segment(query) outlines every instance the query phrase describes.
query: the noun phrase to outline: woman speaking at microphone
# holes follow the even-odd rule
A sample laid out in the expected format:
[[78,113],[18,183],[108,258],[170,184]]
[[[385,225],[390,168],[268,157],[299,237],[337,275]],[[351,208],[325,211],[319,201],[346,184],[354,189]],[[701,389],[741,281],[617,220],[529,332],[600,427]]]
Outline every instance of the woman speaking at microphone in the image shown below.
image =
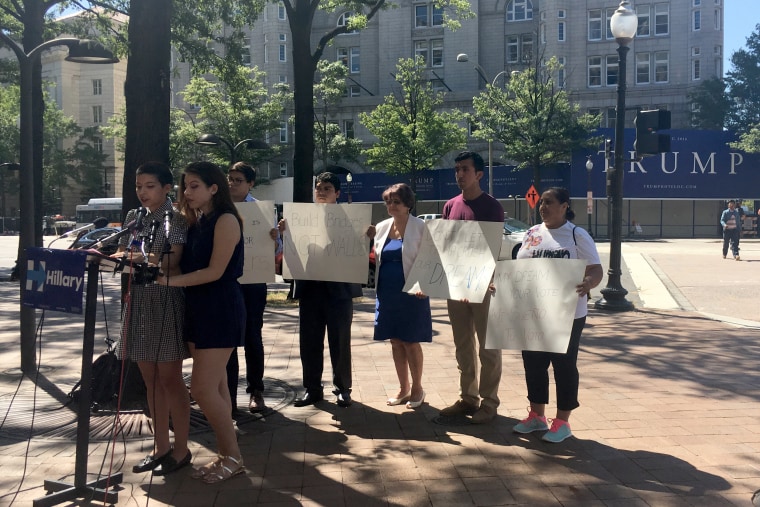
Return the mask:
[[[153,475],[166,475],[188,465],[191,459],[188,443],[190,412],[190,400],[182,375],[182,361],[190,356],[183,338],[184,300],[182,289],[151,283],[136,283],[132,278],[123,311],[121,336],[118,355],[136,361],[146,385],[148,405],[153,422],[154,441],[152,451],[132,468],[135,473],[153,471]],[[166,165],[156,162],[149,162],[140,166],[136,172],[136,191],[138,199],[147,212],[129,211],[126,217],[126,223],[139,219],[135,226],[136,234],[122,237],[115,257],[126,257],[133,263],[161,264],[162,271],[172,277],[180,274],[179,264],[186,239],[187,224],[183,216],[174,209],[168,195],[173,189],[173,175]],[[139,245],[150,237],[154,239],[146,252],[148,259],[144,259]],[[170,441],[170,418],[174,429],[174,446]],[[165,218],[169,218],[168,237],[163,225]],[[164,250],[168,241],[170,251]]]

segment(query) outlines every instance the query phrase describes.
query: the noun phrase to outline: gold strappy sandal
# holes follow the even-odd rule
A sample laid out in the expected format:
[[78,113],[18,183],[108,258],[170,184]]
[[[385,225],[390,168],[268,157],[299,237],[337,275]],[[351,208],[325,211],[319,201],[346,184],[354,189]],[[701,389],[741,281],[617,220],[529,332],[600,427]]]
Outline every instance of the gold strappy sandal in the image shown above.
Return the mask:
[[202,466],[198,468],[194,468],[191,474],[191,478],[197,479],[201,479],[214,470],[223,459],[225,457],[219,455],[213,459],[213,460]]
[[[202,478],[203,481],[208,484],[213,484],[225,481],[237,475],[245,473],[245,469],[242,457],[236,458],[229,456],[220,456],[217,457],[220,458],[218,462],[216,462],[212,470],[206,473]],[[228,467],[225,463],[229,461],[233,463],[232,467]]]

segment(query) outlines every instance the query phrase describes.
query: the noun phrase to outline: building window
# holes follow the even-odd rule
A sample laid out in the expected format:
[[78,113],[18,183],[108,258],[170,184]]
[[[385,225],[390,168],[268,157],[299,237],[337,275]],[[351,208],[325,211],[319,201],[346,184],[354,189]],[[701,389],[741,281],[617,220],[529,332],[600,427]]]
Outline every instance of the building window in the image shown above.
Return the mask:
[[360,47],[351,47],[350,50],[350,68],[349,66],[350,73],[355,74],[360,72]]
[[279,142],[284,144],[288,142],[288,122],[286,121],[282,121],[281,123],[280,121],[279,136]]
[[667,35],[669,32],[669,4],[665,3],[661,3],[659,4],[655,4],[655,11],[654,9],[655,17],[655,35]]
[[539,40],[541,44],[546,44],[547,39],[546,34],[546,25],[545,23],[541,23],[539,27]]
[[602,82],[602,61],[601,57],[596,56],[594,57],[588,57],[588,87],[597,87],[601,86]]
[[354,14],[351,10],[340,15],[337,22],[337,26],[341,27],[346,26],[348,25],[349,19]]
[[714,55],[719,58],[723,57],[722,56],[722,46],[718,45],[714,46]]
[[602,40],[602,18],[601,20],[602,12],[600,9],[593,9],[588,11],[588,40]]
[[423,60],[427,64],[429,60],[429,54],[428,41],[425,40],[421,41],[415,41],[414,56]]
[[697,31],[701,30],[701,11],[696,9],[693,13],[693,31]]
[[606,32],[606,40],[614,40],[614,36],[612,35],[611,28],[611,18],[614,13],[616,9],[614,8],[609,8],[605,10],[606,14],[605,24]]
[[286,44],[280,44],[279,47],[278,57],[280,62],[287,62],[286,54],[287,48]]
[[566,59],[563,55],[558,58],[559,67],[557,77],[557,83],[560,89],[566,88],[565,87],[566,74],[565,71]]
[[263,48],[264,62],[267,63],[269,62],[268,53],[268,45],[264,43]]
[[96,152],[102,154],[103,152],[103,142],[102,138],[96,137],[94,139],[93,137],[93,142],[94,148]]
[[636,84],[646,84],[650,83],[650,53],[636,53]]
[[359,85],[349,85],[347,88],[347,93],[349,97],[359,97],[361,94],[361,89]]
[[440,79],[431,79],[430,81],[431,87],[434,92],[443,92],[447,91],[447,89],[445,83]]
[[562,19],[566,18],[566,10],[564,9],[559,9],[557,13],[557,17]]
[[435,39],[430,41],[431,45],[431,67],[443,67],[444,58],[443,57],[443,39]]
[[243,40],[243,45],[241,49],[241,64],[250,68],[251,64],[250,41],[250,37],[245,36]]
[[355,124],[354,120],[343,120],[343,133],[346,138],[351,139],[355,139]]
[[424,4],[420,5],[415,5],[415,28],[422,28],[428,26],[428,5]]
[[507,22],[518,21],[525,21],[533,19],[533,15],[532,2],[529,0],[511,0],[507,7]]
[[666,51],[659,52],[654,52],[654,67],[655,79],[654,79],[656,83],[665,83],[669,81],[669,53]]
[[606,86],[613,86],[617,85],[618,81],[619,67],[619,60],[617,55],[608,55],[606,58]]
[[558,23],[558,41],[563,43],[566,39],[565,30],[565,23],[566,22],[562,21]]
[[93,117],[93,123],[98,124],[102,123],[103,119],[103,115],[102,106],[98,105],[92,107]]
[[414,24],[415,28],[424,28],[432,26],[442,26],[444,21],[444,15],[442,7],[438,7],[433,3],[428,4],[419,4],[414,6],[415,17]]
[[701,52],[700,47],[692,47],[692,53],[691,51],[692,56],[699,56]]
[[519,61],[519,40],[518,36],[512,35],[507,37],[506,47],[506,59],[507,63],[515,63]]
[[92,82],[93,91],[93,95],[102,95],[102,80],[100,79],[93,79]]
[[286,42],[287,40],[287,36],[285,33],[282,33],[278,34],[278,40],[281,42]]
[[433,4],[432,10],[431,25],[434,26],[442,26],[444,21],[444,15],[442,7],[438,7]]
[[283,2],[279,2],[278,5],[278,19],[282,21],[286,20],[286,10]]
[[348,48],[343,47],[341,48],[337,48],[337,61],[340,61],[344,66],[348,67],[349,62],[348,57]]
[[719,9],[715,9],[714,14],[714,29],[720,32],[721,28],[722,22],[722,17],[721,12]]
[[287,162],[281,162],[280,165],[280,176],[283,177],[287,177],[288,175],[288,166]]
[[700,6],[701,4],[701,0],[693,0],[693,6],[696,7]]
[[604,119],[601,113],[601,109],[599,108],[589,108],[588,110],[588,114],[595,117],[598,117],[600,120],[599,126],[602,127]]
[[613,107],[609,107],[606,111],[607,111],[606,118],[606,125],[604,125],[608,128],[615,128],[617,114],[617,110]]
[[636,12],[638,20],[637,31],[636,36],[639,37],[650,36],[650,5],[644,5],[636,7]]
[[521,38],[521,54],[520,56],[523,63],[527,63],[532,59],[533,51],[533,34],[523,34]]
[[280,74],[279,76],[278,74],[278,82],[282,84],[284,84],[288,82],[287,75]]
[[701,78],[701,65],[700,60],[693,60],[692,65],[692,80],[700,80]]

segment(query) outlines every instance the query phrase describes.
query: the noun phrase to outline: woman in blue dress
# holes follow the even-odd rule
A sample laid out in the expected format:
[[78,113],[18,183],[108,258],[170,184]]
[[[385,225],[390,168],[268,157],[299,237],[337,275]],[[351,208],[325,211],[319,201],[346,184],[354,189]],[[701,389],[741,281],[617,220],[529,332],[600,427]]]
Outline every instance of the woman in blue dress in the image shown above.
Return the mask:
[[188,222],[187,241],[180,264],[182,274],[168,278],[159,277],[156,282],[168,286],[185,287],[185,310],[184,336],[193,359],[191,395],[196,400],[217,437],[218,455],[213,461],[195,470],[191,476],[207,483],[219,483],[245,471],[234,427],[230,394],[227,386],[226,365],[234,348],[243,345],[243,334],[246,312],[241,289],[237,281],[243,271],[243,252],[242,221],[232,200],[226,175],[215,165],[207,162],[195,162],[187,166],[182,177],[180,207]]
[[391,340],[392,354],[400,385],[399,393],[387,400],[387,405],[398,405],[406,403],[406,408],[417,408],[424,402],[425,394],[422,386],[423,356],[421,342],[432,342],[432,322],[429,300],[422,292],[412,295],[402,291],[406,278],[417,256],[425,228],[424,221],[410,214],[415,202],[414,193],[408,185],[401,183],[388,187],[383,193],[382,197],[386,205],[390,218],[379,223],[369,234],[375,238],[377,278],[374,340]]

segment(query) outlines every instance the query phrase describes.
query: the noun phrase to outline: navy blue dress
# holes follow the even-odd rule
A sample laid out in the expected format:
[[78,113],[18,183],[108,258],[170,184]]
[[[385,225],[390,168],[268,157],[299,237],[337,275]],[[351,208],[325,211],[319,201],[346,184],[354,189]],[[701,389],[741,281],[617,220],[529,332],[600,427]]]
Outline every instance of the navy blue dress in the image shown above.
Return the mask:
[[[185,288],[185,316],[184,335],[185,341],[193,342],[198,349],[211,348],[227,348],[243,346],[246,314],[242,292],[237,279],[242,275],[244,255],[242,235],[221,278],[209,283]],[[213,249],[214,232],[218,217],[213,211],[210,215],[201,216],[197,222],[188,229],[187,240],[180,263],[183,274],[208,267]]]
[[392,338],[411,343],[432,342],[432,323],[429,299],[421,299],[402,291],[405,281],[402,260],[402,240],[388,238],[382,248],[381,262],[377,282],[374,340],[384,340]]

